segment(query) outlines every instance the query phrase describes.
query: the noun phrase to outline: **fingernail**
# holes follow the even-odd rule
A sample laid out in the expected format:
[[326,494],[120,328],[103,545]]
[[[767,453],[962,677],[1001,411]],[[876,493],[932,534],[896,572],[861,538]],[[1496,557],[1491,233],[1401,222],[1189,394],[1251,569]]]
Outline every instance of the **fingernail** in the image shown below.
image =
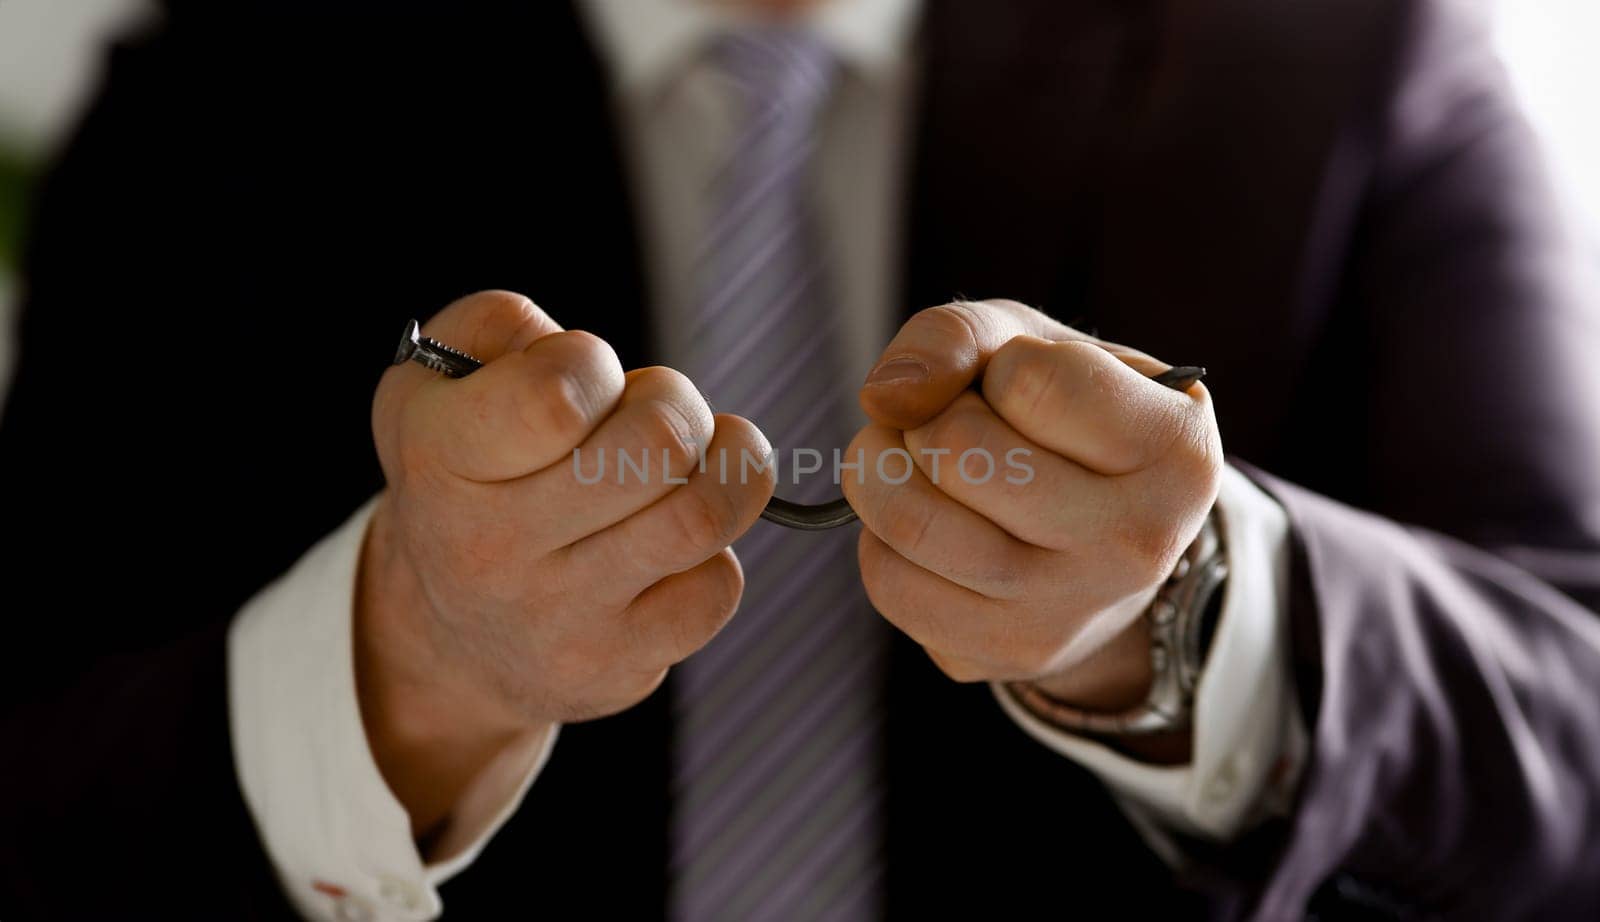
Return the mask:
[[866,385],[876,385],[913,383],[926,380],[928,376],[928,370],[925,364],[919,360],[911,357],[896,357],[879,364],[869,375],[866,380]]

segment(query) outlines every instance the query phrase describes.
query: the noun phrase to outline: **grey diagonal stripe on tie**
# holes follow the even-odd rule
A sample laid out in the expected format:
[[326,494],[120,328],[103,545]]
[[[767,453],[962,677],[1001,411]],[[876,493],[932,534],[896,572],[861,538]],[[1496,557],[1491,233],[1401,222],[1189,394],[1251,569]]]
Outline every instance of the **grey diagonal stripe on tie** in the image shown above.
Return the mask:
[[[875,918],[881,895],[882,658],[887,632],[861,591],[854,550],[856,529],[797,534],[761,521],[736,546],[748,581],[739,613],[709,645],[676,669],[673,686],[675,718],[672,915],[682,920],[839,918]],[[848,444],[854,387],[840,378],[840,325],[827,298],[828,278],[806,192],[818,110],[827,97],[835,62],[817,39],[801,31],[768,27],[727,36],[712,49],[716,62],[744,104],[742,124],[707,193],[714,203],[695,269],[701,292],[684,369],[718,408],[750,417],[767,435],[780,456],[780,494],[813,503],[837,494],[830,475],[833,450]],[[816,449],[825,469],[797,486],[788,470],[794,448]]]

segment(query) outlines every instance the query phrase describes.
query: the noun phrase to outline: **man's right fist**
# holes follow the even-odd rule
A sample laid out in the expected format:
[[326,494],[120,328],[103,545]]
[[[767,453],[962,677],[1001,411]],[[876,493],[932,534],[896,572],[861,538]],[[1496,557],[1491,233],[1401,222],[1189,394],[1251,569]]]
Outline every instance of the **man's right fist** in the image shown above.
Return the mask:
[[[773,490],[772,468],[740,470],[741,453],[764,459],[770,449],[758,428],[740,417],[714,413],[684,375],[658,366],[624,373],[611,347],[591,334],[564,330],[525,297],[491,291],[461,299],[427,323],[424,334],[468,352],[487,364],[468,378],[450,380],[412,364],[391,369],[379,384],[373,408],[374,435],[387,486],[375,511],[363,554],[356,622],[357,672],[369,740],[386,777],[423,831],[450,809],[448,793],[510,742],[558,723],[594,718],[627,708],[653,691],[671,667],[705,644],[732,614],[742,593],[743,577],[729,544],[753,524]],[[617,470],[622,455],[649,462],[647,476]],[[715,459],[725,455],[743,476],[723,476]],[[593,477],[603,456],[606,476]]]

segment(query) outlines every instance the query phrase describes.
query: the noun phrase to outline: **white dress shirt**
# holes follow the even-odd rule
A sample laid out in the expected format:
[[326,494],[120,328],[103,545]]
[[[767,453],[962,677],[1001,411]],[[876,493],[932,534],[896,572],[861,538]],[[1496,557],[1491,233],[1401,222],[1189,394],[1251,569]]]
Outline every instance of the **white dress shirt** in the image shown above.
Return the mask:
[[[304,916],[321,919],[433,919],[442,909],[436,886],[470,863],[515,808],[556,745],[555,734],[503,755],[467,789],[429,863],[416,849],[404,808],[387,788],[365,742],[353,675],[351,628],[356,566],[370,513],[369,504],[242,609],[229,634],[229,663],[232,736],[240,785],[285,890]],[[1281,508],[1235,470],[1226,470],[1218,502],[1232,574],[1197,699],[1193,761],[1162,768],[1131,760],[1097,743],[1050,727],[1000,693],[998,703],[1030,736],[1099,775],[1153,848],[1174,864],[1183,861],[1168,832],[1224,841],[1267,813],[1284,810],[1307,748],[1289,675],[1285,615],[1287,520]],[[734,125],[734,100],[699,55],[707,39],[740,15],[728,6],[690,0],[584,0],[581,7],[616,84],[615,110],[624,132],[658,328],[668,361],[684,352],[673,336],[692,309],[691,248],[699,241],[708,176]],[[895,287],[908,125],[915,96],[915,0],[824,0],[806,18],[841,58],[842,77],[822,117],[815,192],[842,321],[850,339],[849,372],[863,378],[899,318]]]

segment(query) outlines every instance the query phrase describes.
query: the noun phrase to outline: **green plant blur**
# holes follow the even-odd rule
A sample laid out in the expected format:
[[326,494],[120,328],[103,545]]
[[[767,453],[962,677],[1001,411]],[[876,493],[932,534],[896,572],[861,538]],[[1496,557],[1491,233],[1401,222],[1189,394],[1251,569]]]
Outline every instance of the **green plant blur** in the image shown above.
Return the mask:
[[16,273],[20,258],[21,238],[28,203],[35,173],[31,162],[0,144],[0,272]]

